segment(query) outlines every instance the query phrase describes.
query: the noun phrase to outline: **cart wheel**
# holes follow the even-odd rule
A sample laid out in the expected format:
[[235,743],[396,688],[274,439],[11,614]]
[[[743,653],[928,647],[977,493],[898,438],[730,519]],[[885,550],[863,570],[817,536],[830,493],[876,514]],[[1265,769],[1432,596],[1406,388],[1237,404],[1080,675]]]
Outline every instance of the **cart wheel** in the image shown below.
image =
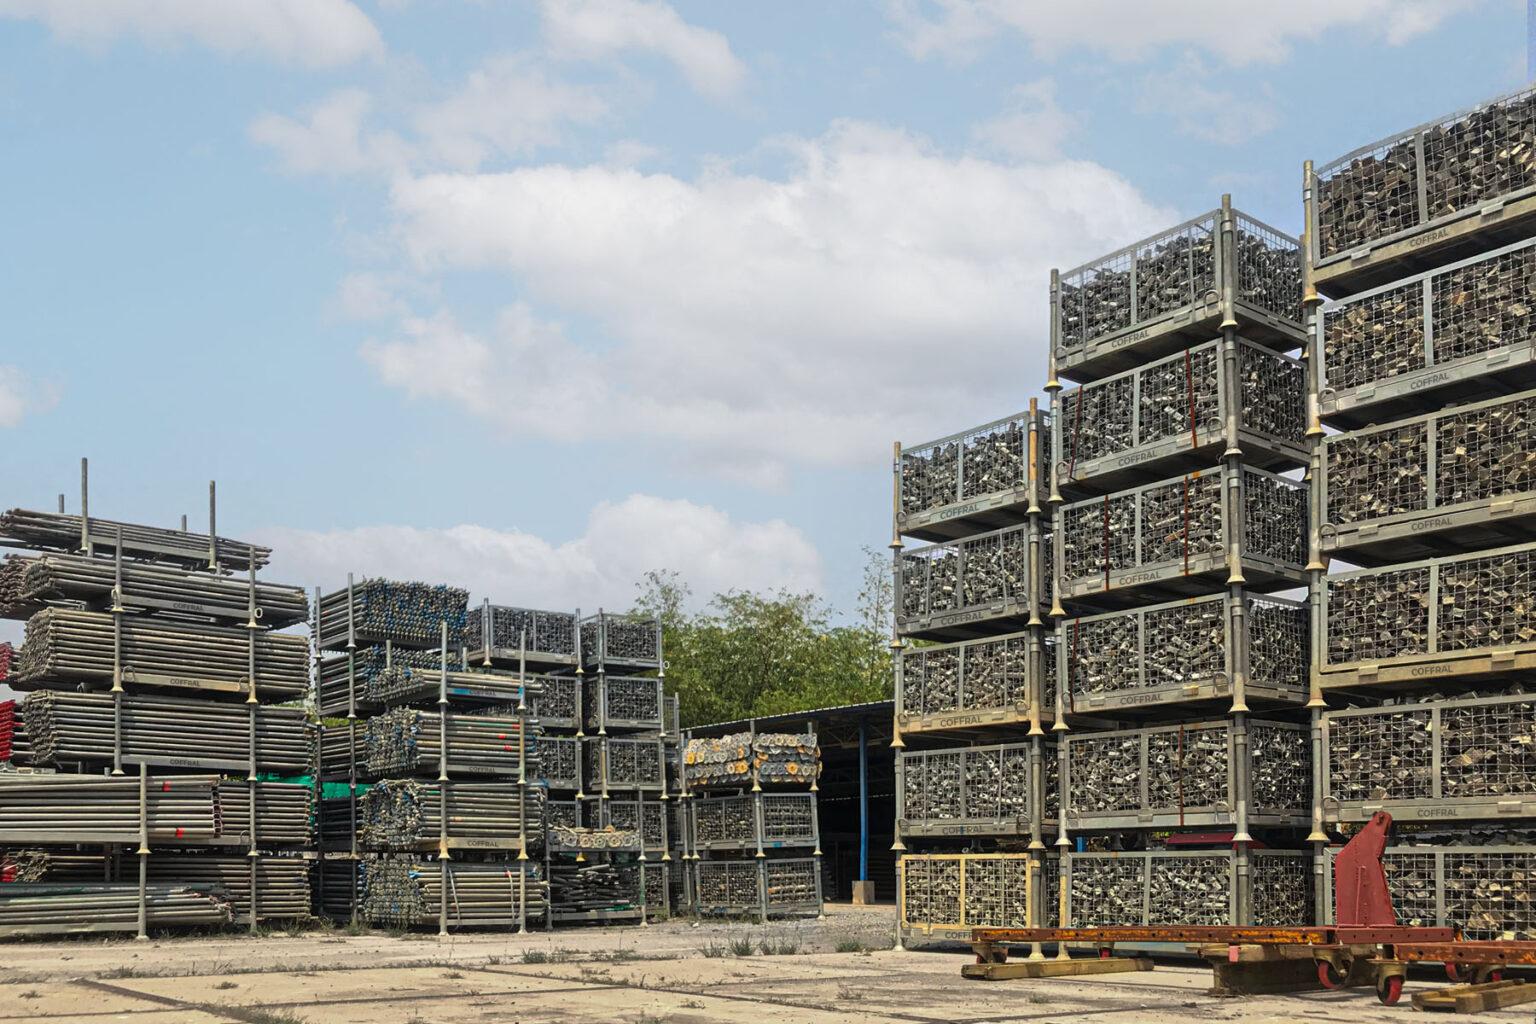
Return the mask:
[[1397,1004],[1401,996],[1403,987],[1403,978],[1400,974],[1378,979],[1376,986],[1378,1000],[1384,1005],[1390,1006]]
[[1447,962],[1443,964],[1447,976],[1450,981],[1458,983],[1463,983],[1469,980],[1466,968],[1450,962]]
[[1341,988],[1344,982],[1344,978],[1337,971],[1331,962],[1320,959],[1317,963],[1317,971],[1319,983],[1326,989],[1333,990]]
[[1500,982],[1504,980],[1504,973],[1502,969],[1495,969],[1489,973],[1487,980],[1490,982]]
[[1112,958],[1112,947],[1101,947],[1098,951],[1099,958],[1105,960]]

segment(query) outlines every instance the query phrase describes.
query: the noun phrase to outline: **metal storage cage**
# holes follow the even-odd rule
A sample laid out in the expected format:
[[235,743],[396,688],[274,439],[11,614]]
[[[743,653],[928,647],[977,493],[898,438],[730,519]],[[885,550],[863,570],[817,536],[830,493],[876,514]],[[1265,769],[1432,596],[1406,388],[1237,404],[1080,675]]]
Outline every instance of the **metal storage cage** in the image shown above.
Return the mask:
[[1517,694],[1507,696],[1473,697],[1324,712],[1322,719],[1323,760],[1322,785],[1324,819],[1331,822],[1363,822],[1383,808],[1404,819],[1501,819],[1536,816],[1536,696]]
[[1306,465],[1305,423],[1306,369],[1301,361],[1239,338],[1236,343],[1236,395],[1231,384],[1222,341],[1214,340],[1107,378],[1062,391],[1059,402],[1058,430],[1053,432],[1053,464],[1057,489],[1096,494],[1153,480],[1178,470],[1216,464],[1229,444],[1226,432],[1229,416],[1235,424],[1244,464],[1265,469],[1283,469]]
[[1205,341],[1219,333],[1230,294],[1230,311],[1248,337],[1283,351],[1299,347],[1301,336],[1301,258],[1299,241],[1231,208],[1226,199],[1222,207],[1089,263],[1052,276],[1052,345],[1055,373],[1076,380],[1093,380],[1185,346],[1190,339]]
[[1253,720],[1248,723],[1248,765],[1238,763],[1233,724],[1229,721],[1159,726],[1109,732],[1069,733],[1062,738],[1066,824],[1072,830],[1204,827],[1235,823],[1239,773],[1247,776],[1251,790],[1248,825],[1285,827],[1304,824],[1311,812],[1311,740],[1306,726]]
[[586,730],[601,733],[610,728],[659,732],[663,726],[663,680],[655,677],[633,677],[602,674],[584,679],[583,710]]
[[317,606],[319,649],[341,651],[352,645],[391,643],[402,648],[435,649],[442,643],[442,624],[447,623],[449,648],[455,650],[462,645],[467,613],[467,591],[442,585],[367,578],[320,598]]
[[[1058,684],[1068,710],[1074,713],[1125,712],[1147,707],[1230,698],[1239,651],[1233,615],[1235,598],[1226,593],[1058,621],[1055,644],[1060,651]],[[1246,635],[1248,671],[1243,690],[1247,703],[1295,704],[1304,701],[1308,695],[1310,641],[1306,602],[1272,596],[1246,595],[1241,619]]]
[[[907,550],[900,553],[895,592],[898,631],[906,636],[928,639],[958,639],[994,634],[1001,629],[1018,629],[1039,620],[1044,589],[1047,538],[1035,534],[1033,524],[1023,524],[962,539]],[[1040,558],[1032,557],[1032,549],[1039,552]]]
[[1536,515],[1536,389],[1330,437],[1322,441],[1321,486],[1322,524],[1319,529],[1323,553],[1347,553],[1351,560],[1377,564],[1447,553],[1448,546],[1461,551],[1494,546],[1509,538],[1511,529],[1530,527]]
[[639,616],[600,612],[596,615],[582,619],[580,625],[581,658],[587,670],[606,671],[613,669],[628,671],[659,670],[662,666],[662,628],[659,621]]
[[582,740],[584,783],[606,795],[609,788],[627,791],[638,790],[660,792],[664,790],[665,780],[664,769],[665,755],[661,739],[634,739],[607,737],[588,737]]
[[988,529],[1023,523],[1030,507],[1038,507],[1043,496],[1035,491],[1046,476],[1046,441],[1049,419],[1044,413],[1022,412],[930,442],[901,448],[896,464],[898,502],[896,533],[937,542]]
[[574,737],[539,736],[536,747],[538,776],[541,783],[551,790],[564,791],[581,791],[583,782],[581,746],[582,741]]
[[580,705],[583,677],[569,676],[549,676],[542,679],[542,692],[529,701],[532,712],[539,725],[545,728],[577,729],[581,723]]
[[1529,157],[1536,143],[1536,90],[1527,87],[1361,147],[1319,169],[1308,183],[1307,218],[1316,286],[1328,295],[1346,294],[1529,233],[1536,206],[1536,168]]
[[1436,409],[1453,400],[1480,399],[1491,392],[1536,386],[1536,318],[1527,302],[1536,270],[1536,237],[1322,306],[1317,319],[1319,414],[1324,421],[1343,427],[1360,427]]
[[[1173,597],[1214,593],[1227,583],[1234,567],[1230,556],[1240,551],[1238,564],[1248,588],[1263,591],[1303,585],[1307,526],[1307,484],[1260,470],[1225,468],[1191,474],[1061,506],[1058,512],[1056,564],[1060,566],[1059,599],[1115,607],[1146,600],[1149,593]],[[1235,501],[1225,500],[1228,490],[1235,492]]]
[[[599,814],[600,820],[594,824],[599,827],[636,832],[647,853],[659,855],[667,851],[669,844],[667,815],[668,805],[657,800],[644,801],[612,798],[593,805]],[[643,829],[639,825],[643,819]]]
[[[1386,848],[1382,860],[1398,923],[1409,926],[1461,927],[1465,940],[1488,941],[1507,939],[1529,940],[1536,935],[1536,903],[1530,899],[1531,880],[1536,877],[1536,845],[1399,845]],[[1339,849],[1329,847],[1325,860],[1323,884],[1332,892],[1334,859]],[[1326,924],[1333,922],[1332,901],[1325,901]]]
[[[991,638],[920,647],[903,647],[897,654],[896,715],[902,732],[916,732],[990,725],[1025,724],[1031,722],[1033,681],[1044,676],[1031,649],[1042,641],[1043,630],[1038,628]],[[1049,722],[1051,701],[1045,700],[1039,710]]]
[[693,862],[694,888],[699,913],[710,915],[724,914],[733,916],[765,911],[767,916],[783,916],[799,914],[820,914],[822,906],[822,897],[819,858],[754,858],[743,860],[702,860]]
[[[897,753],[897,830],[900,835],[929,837],[994,835],[1029,836],[1033,821],[1038,816],[1043,827],[1045,815],[1033,806],[1033,771],[1030,742]],[[1049,747],[1044,756],[1054,760],[1056,751]]]
[[545,831],[556,827],[575,828],[580,827],[582,822],[581,802],[576,800],[545,800],[544,804],[545,812]]
[[1067,927],[1115,925],[1235,925],[1246,915],[1257,927],[1309,924],[1313,915],[1312,854],[1306,851],[1256,850],[1248,853],[1253,905],[1246,914],[1239,905],[1235,855],[1230,850],[1144,851],[1109,853],[1067,853]]
[[[1025,853],[938,853],[904,855],[900,859],[898,921],[904,939],[968,940],[974,927],[1030,927],[1052,919],[1055,914],[1054,878],[1059,874],[1058,856],[1040,857],[1032,867],[1033,855]],[[1029,878],[1032,869],[1039,872],[1041,906],[1037,913],[1031,904]]]
[[469,609],[465,630],[464,643],[470,657],[482,663],[516,667],[521,663],[530,669],[573,669],[577,663],[577,615],[573,613],[540,610],[491,604],[487,599],[480,607]]
[[[693,849],[714,851],[811,847],[817,845],[816,795],[808,793],[768,793],[734,796],[696,798],[689,801]],[[762,820],[760,829],[756,818],[759,798],[761,802]]]
[[1530,612],[1536,601],[1536,542],[1471,554],[1456,555],[1323,577],[1321,594],[1324,631],[1319,679],[1323,687],[1354,687],[1393,683],[1431,684],[1448,680],[1464,681],[1510,675],[1536,667],[1536,621]]

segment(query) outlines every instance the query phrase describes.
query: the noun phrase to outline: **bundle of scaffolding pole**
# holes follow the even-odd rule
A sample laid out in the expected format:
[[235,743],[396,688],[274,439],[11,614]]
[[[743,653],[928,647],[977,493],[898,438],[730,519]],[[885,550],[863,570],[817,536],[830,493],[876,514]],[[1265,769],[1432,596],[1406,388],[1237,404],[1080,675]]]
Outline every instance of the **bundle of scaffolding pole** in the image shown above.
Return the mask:
[[220,831],[217,798],[217,775],[157,776],[140,779],[134,776],[30,775],[0,775],[0,843],[138,843],[143,836],[152,841],[204,841],[214,839]]
[[66,551],[115,552],[120,531],[123,556],[150,561],[164,561],[195,568],[216,565],[229,570],[244,571],[266,567],[272,552],[269,547],[171,528],[163,528],[91,517],[87,519],[70,514],[12,509],[0,515],[0,546]]

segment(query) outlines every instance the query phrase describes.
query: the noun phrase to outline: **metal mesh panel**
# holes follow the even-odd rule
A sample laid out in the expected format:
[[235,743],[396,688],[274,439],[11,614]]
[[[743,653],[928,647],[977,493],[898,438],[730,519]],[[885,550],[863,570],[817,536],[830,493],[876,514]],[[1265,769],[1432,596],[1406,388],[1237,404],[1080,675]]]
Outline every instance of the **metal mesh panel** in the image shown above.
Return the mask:
[[1346,664],[1421,653],[1428,650],[1429,620],[1429,569],[1425,566],[1328,580],[1327,594],[1327,649],[1329,664]]
[[1301,321],[1301,252],[1296,242],[1255,221],[1239,214],[1236,218],[1236,277],[1237,295],[1240,300],[1294,322]]
[[1436,421],[1437,469],[1435,488],[1439,505],[1447,506],[1536,490],[1536,397],[1528,397],[1461,412],[1443,413]]
[[1310,806],[1312,775],[1310,735],[1302,730],[1255,722],[1249,730],[1250,780],[1253,808],[1258,814],[1277,814],[1302,811]]
[[533,698],[534,713],[538,718],[573,721],[577,715],[577,695],[581,680],[577,678],[552,676],[544,678],[542,692]]
[[1471,940],[1526,939],[1536,932],[1536,911],[1531,900],[1536,874],[1536,851],[1515,852],[1447,852],[1444,856],[1444,908],[1447,921],[1463,924],[1466,938]]
[[1306,370],[1300,362],[1252,345],[1239,344],[1237,349],[1242,398],[1241,413],[1243,423],[1250,429],[1279,438],[1301,442],[1305,433]]
[[1379,714],[1330,717],[1328,747],[1330,790],[1328,795],[1340,800],[1424,799],[1433,796],[1433,734],[1430,730],[1431,718],[1429,711],[1386,709]]
[[1304,687],[1309,677],[1310,626],[1306,608],[1296,604],[1265,598],[1248,598],[1247,621],[1250,638],[1249,657],[1250,679],[1255,683],[1278,687],[1289,686]]
[[1287,479],[1249,470],[1244,472],[1243,483],[1244,507],[1244,533],[1246,552],[1267,557],[1283,563],[1301,566],[1306,560],[1307,512],[1307,494],[1303,485]]
[[1536,185],[1536,160],[1532,160],[1536,144],[1536,94],[1528,92],[1511,98],[1488,104],[1460,118],[1444,121],[1425,130],[1423,144],[1428,211],[1430,219],[1466,210],[1471,206]]
[[1068,692],[1073,699],[1120,691],[1143,685],[1139,670],[1140,660],[1138,640],[1137,615],[1130,613],[1093,620],[1075,620],[1066,627]]
[[1147,611],[1144,616],[1146,685],[1156,687],[1209,681],[1225,675],[1226,614],[1223,601],[1204,601]]
[[911,618],[922,615],[926,611],[927,603],[928,558],[905,554],[898,562],[899,584],[899,607],[902,617]]
[[960,862],[956,859],[943,859],[910,856],[903,858],[906,874],[906,919],[912,923],[941,924],[959,924],[961,919],[960,890]]
[[1135,566],[1136,560],[1135,525],[1136,503],[1134,494],[1124,494],[1065,507],[1061,511],[1063,538],[1063,574],[1065,579],[1078,579]]
[[1147,444],[1169,437],[1189,437],[1207,441],[1221,431],[1219,389],[1220,354],[1215,344],[1185,351],[1183,356],[1148,366],[1140,374],[1141,380],[1137,444]]
[[1531,340],[1536,333],[1536,307],[1530,299],[1536,282],[1536,247],[1512,251],[1437,275],[1433,284],[1434,359],[1438,365]]
[[654,723],[659,727],[661,719],[661,691],[656,679],[610,676],[605,676],[600,679],[594,678],[587,680],[588,714],[594,718],[599,684],[606,688],[608,719],[615,720]]
[[580,805],[575,801],[545,801],[546,824],[549,829],[562,827],[569,828],[575,828],[580,826]]
[[1205,299],[1206,294],[1215,290],[1215,224],[1213,220],[1193,224],[1142,245],[1136,251],[1137,321],[1145,321]]
[[1072,737],[1067,746],[1070,775],[1070,810],[1081,813],[1088,812],[1134,811],[1141,805],[1140,779],[1141,740],[1139,734],[1129,733],[1097,738]]
[[537,762],[540,775],[552,789],[579,789],[578,751],[579,741],[573,738],[544,736],[537,740]]
[[1427,508],[1428,433],[1424,422],[1413,422],[1391,429],[1332,437],[1326,442],[1328,520],[1335,524],[1349,524]]
[[1229,756],[1227,727],[1205,727],[1147,732],[1147,785],[1149,809],[1202,809],[1228,806]]
[[655,662],[660,658],[658,624],[650,620],[604,614],[584,621],[581,625],[582,654],[590,660],[598,655],[599,637],[603,637],[603,650],[608,661]]
[[1256,851],[1251,854],[1250,874],[1252,881],[1251,889],[1252,923],[1262,928],[1312,923],[1314,914],[1312,861],[1310,856],[1279,856]]
[[1439,571],[1439,647],[1440,651],[1473,650],[1516,644],[1528,644],[1536,640],[1536,548],[1485,557],[1442,561]]
[[965,921],[968,925],[986,927],[1027,927],[1028,861],[1022,858],[996,858],[972,857],[962,862],[965,879]]
[[1423,368],[1425,364],[1422,285],[1410,283],[1359,299],[1323,312],[1323,351],[1327,385],[1334,389],[1347,389],[1385,380]]
[[1026,698],[1028,693],[1027,680],[1028,644],[1025,636],[1014,636],[965,645],[963,670],[964,706],[969,709],[985,709],[1006,707]]
[[1192,555],[1221,551],[1223,542],[1222,519],[1222,474],[1215,472],[1206,474],[1192,474],[1142,491],[1142,565],[1154,565],[1178,562]]
[[[661,849],[665,844],[665,820],[666,806],[658,802],[648,802],[643,805],[643,841],[647,849]],[[635,830],[640,819],[642,805],[637,801],[608,801],[609,824],[619,830]]]
[[699,903],[707,907],[731,907],[746,908],[759,906],[757,861],[697,861],[695,865]]
[[[575,614],[492,605],[490,609],[491,623],[491,647],[516,650],[526,637],[526,650],[531,653],[570,655],[575,654]],[[471,608],[466,623],[466,646],[472,650],[486,646],[483,634],[483,609]]]
[[693,801],[694,827],[697,841],[702,844],[717,842],[748,842],[753,838],[754,827],[754,811],[751,797],[706,798]]
[[1384,141],[1371,151],[1353,158],[1347,164],[1327,169],[1319,175],[1316,192],[1319,252],[1325,258],[1413,227],[1419,220],[1417,201],[1418,179],[1414,139],[1409,136]]
[[1231,858],[1225,854],[1150,858],[1148,916],[1148,924],[1185,925],[1223,925],[1231,923],[1230,902]]
[[1069,889],[1070,907],[1070,927],[1110,926],[1141,923],[1144,915],[1143,896],[1145,890],[1143,858],[1074,855],[1070,859]]
[[932,752],[925,755],[922,774],[924,790],[922,805],[926,819],[951,820],[962,818],[962,807],[961,788],[963,773],[963,753],[959,751],[947,752]]
[[814,796],[810,794],[763,794],[764,840],[772,842],[784,842],[794,840],[813,840],[815,832],[813,821]]
[[1027,420],[1018,418],[967,435],[964,439],[962,453],[963,467],[960,499],[968,499],[1014,489],[1026,485],[1028,477]]
[[816,903],[815,861],[802,859],[788,860],[769,860],[765,862],[766,892],[769,907],[782,906],[795,906]]
[[1125,251],[1077,273],[1063,276],[1060,283],[1061,317],[1061,347],[1066,349],[1079,347],[1088,341],[1130,326],[1132,314],[1132,297],[1131,252]]
[[930,714],[958,709],[961,649],[956,647],[929,650],[909,649],[902,652],[903,709],[914,714]]
[[1085,462],[1128,450],[1135,445],[1134,420],[1135,411],[1134,390],[1135,384],[1133,375],[1126,375],[1064,391],[1061,396],[1062,456],[1070,472],[1075,463]]
[[1536,704],[1522,701],[1516,703],[1468,704],[1450,704],[1443,707],[1441,713],[1442,770],[1442,796],[1447,799],[1470,797],[1523,795],[1536,793]]
[[1384,852],[1382,862],[1394,908],[1399,924],[1414,926],[1436,926],[1439,922],[1437,903],[1436,858],[1434,854],[1406,854],[1389,849]]
[[960,442],[949,441],[924,448],[903,450],[901,458],[900,495],[902,512],[909,515],[916,514],[951,503],[956,500],[959,490]]

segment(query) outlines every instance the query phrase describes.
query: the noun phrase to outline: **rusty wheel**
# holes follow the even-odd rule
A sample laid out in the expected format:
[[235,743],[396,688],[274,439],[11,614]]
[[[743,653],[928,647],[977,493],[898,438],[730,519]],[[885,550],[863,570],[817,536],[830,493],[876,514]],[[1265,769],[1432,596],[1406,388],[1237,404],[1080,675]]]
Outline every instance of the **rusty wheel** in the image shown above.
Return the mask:
[[1395,1005],[1400,1000],[1403,988],[1403,977],[1398,974],[1378,979],[1376,986],[1377,999],[1384,1005]]
[[1332,990],[1342,988],[1345,980],[1338,972],[1331,962],[1320,959],[1317,963],[1317,971],[1319,983],[1326,989]]

